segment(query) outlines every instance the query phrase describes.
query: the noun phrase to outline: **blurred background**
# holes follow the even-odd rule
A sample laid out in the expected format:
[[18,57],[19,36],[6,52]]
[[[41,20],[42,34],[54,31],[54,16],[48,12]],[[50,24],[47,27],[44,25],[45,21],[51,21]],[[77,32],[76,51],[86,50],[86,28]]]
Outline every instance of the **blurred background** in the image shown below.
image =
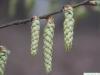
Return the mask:
[[[64,18],[63,13],[55,15],[55,19],[56,27],[54,41],[54,51],[53,70],[51,74],[49,75],[83,75],[84,72],[100,72],[100,27],[100,7],[87,6],[85,7],[82,6],[75,9],[74,8],[74,12],[75,16],[74,17],[76,21],[75,24],[74,35],[73,46],[72,50],[68,53],[65,53],[64,49],[63,30],[63,24]],[[41,24],[40,43],[38,53],[39,54],[35,57],[34,57],[30,55],[31,35],[31,23],[24,24],[15,26],[8,27],[3,29],[0,29],[0,44],[8,48],[11,52],[8,59],[6,68],[5,75],[47,75],[44,68],[43,61],[43,47],[42,49],[43,43],[43,30],[46,22],[45,20],[41,20]],[[84,0],[0,0],[0,25],[11,22],[17,20],[29,18],[33,16],[34,15],[41,16],[60,9],[65,4],[74,4],[82,1]]]

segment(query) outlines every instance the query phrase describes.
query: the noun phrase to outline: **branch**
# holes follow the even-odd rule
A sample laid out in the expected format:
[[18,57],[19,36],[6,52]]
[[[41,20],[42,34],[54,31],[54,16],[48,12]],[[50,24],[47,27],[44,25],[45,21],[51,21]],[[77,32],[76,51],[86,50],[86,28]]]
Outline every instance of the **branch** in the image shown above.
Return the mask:
[[[5,24],[0,26],[0,29],[4,28],[15,25],[25,24],[32,21],[33,19],[34,18],[31,18],[22,20],[16,21],[14,21],[10,23]],[[85,6],[86,5],[90,5],[95,6],[97,4],[95,4],[89,1],[92,1],[90,0],[86,0],[84,1],[79,3],[75,5],[72,5],[73,9],[74,8],[84,5]],[[48,14],[43,16],[39,16],[40,19],[47,19],[49,16],[61,13],[62,11],[63,13],[63,8],[55,12],[51,13]],[[63,5],[63,7],[64,7],[64,6]]]

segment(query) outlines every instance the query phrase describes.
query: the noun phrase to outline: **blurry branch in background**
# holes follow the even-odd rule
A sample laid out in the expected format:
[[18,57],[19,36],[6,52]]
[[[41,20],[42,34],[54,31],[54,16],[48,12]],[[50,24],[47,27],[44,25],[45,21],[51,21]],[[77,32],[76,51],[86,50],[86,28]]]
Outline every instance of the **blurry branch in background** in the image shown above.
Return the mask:
[[9,12],[8,12],[10,16],[14,16],[15,15],[17,6],[18,0],[10,0],[9,3]]
[[86,7],[82,6],[80,7],[79,7],[74,10],[74,15],[75,13],[74,18],[76,21],[77,21],[82,19],[86,17],[88,13]]
[[30,11],[33,6],[35,2],[35,0],[25,0],[25,4],[24,2],[26,10]]
[[[73,9],[74,8],[81,6],[89,5],[90,6],[99,6],[100,4],[100,0],[87,0],[83,1],[75,5],[72,5]],[[6,24],[0,26],[0,29],[11,26],[15,25],[26,24],[27,22],[31,22],[34,18],[32,16],[32,18],[21,20],[16,21]],[[39,16],[40,19],[47,19],[49,16],[57,14],[63,12],[63,9],[61,9],[52,13],[46,14],[48,15]]]
[[[20,7],[20,4],[19,3],[22,2],[21,6],[23,7],[24,6],[25,7],[24,10],[26,10],[25,13],[27,13],[30,12],[30,10],[32,9],[34,4],[35,4],[35,0],[23,0],[23,1],[20,0],[9,0],[9,7],[8,7],[8,13],[12,18],[14,15],[16,15],[17,12],[20,12],[20,9],[18,7]],[[27,12],[27,11],[29,11]]]

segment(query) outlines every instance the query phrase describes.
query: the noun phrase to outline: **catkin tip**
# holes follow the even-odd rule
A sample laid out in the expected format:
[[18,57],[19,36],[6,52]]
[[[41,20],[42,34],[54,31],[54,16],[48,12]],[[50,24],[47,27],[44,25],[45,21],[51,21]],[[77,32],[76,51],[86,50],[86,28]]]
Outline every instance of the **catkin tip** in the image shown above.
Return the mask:
[[32,21],[37,20],[39,20],[39,17],[37,16],[33,16],[32,19]]
[[90,0],[89,3],[95,5],[97,4],[96,1],[92,0]]
[[70,5],[66,5],[63,7],[63,11],[65,11],[72,10],[73,12],[73,7]]
[[10,54],[10,51],[5,48],[4,46],[0,45],[0,52],[3,52],[1,51],[6,52],[8,53],[6,54]]

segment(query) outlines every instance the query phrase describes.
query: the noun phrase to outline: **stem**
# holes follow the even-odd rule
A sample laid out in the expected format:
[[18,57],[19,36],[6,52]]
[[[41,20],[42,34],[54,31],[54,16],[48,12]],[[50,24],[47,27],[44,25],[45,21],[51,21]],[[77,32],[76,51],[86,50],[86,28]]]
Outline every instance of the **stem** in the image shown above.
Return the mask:
[[[32,21],[34,18],[32,16],[32,18],[21,20],[15,21],[5,24],[1,25],[0,28],[0,29],[4,28],[15,25],[25,24]],[[87,5],[92,5],[93,6],[95,4],[91,4],[90,1],[91,0],[86,0],[84,1],[79,3],[75,5],[72,5],[73,8],[80,7],[78,6],[82,6],[85,5],[83,6]],[[63,12],[63,8],[55,12],[47,14],[48,15],[39,16],[40,19],[46,19],[50,16],[58,14],[62,12]],[[64,7],[64,6],[63,5],[63,7]]]

